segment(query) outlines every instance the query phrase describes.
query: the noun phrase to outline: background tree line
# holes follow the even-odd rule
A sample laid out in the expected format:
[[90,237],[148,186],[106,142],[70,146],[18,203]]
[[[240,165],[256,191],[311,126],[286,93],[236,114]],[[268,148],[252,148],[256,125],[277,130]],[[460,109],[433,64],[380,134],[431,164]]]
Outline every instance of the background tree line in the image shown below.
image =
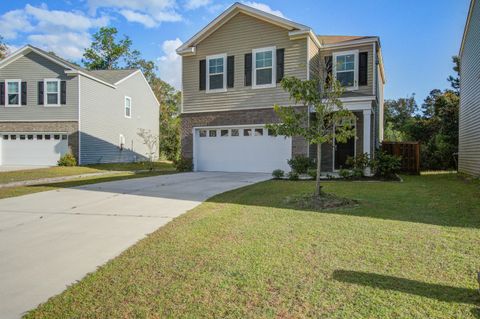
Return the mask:
[[449,81],[451,87],[443,90],[437,89],[432,90],[420,106],[417,105],[414,94],[409,97],[385,101],[385,124],[384,139],[387,141],[419,141],[421,146],[421,168],[434,170],[439,169],[447,169],[456,168],[456,157],[454,156],[458,151],[458,135],[459,93],[459,67],[460,61],[458,57],[454,55],[453,59],[455,76],[449,76],[447,80]]
[[[142,57],[141,52],[133,48],[131,39],[127,36],[119,37],[117,28],[112,27],[101,27],[98,32],[93,35],[93,40],[89,48],[85,49],[82,61],[83,67],[90,70],[105,70],[130,68],[141,69],[145,77],[149,83],[160,104],[159,155],[169,160],[177,160],[180,152],[180,129],[179,108],[181,101],[181,92],[176,89],[158,77],[156,73],[157,67],[154,61],[146,60]],[[8,52],[8,48],[0,35],[0,60],[4,58]]]

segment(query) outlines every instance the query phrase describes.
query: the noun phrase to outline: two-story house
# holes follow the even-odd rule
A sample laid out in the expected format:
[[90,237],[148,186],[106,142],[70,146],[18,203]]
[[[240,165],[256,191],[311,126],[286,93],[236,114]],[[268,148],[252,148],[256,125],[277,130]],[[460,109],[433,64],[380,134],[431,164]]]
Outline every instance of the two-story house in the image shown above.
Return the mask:
[[356,114],[356,137],[344,144],[326,145],[322,151],[322,171],[335,171],[344,165],[347,157],[363,153],[373,154],[383,137],[383,87],[385,82],[379,37],[323,36],[316,35],[311,28],[239,3],[235,3],[176,50],[182,57],[182,75],[183,97],[181,114],[182,128],[182,155],[193,160],[195,171],[269,172],[277,168],[288,170],[287,160],[296,155],[316,157],[315,148],[299,137],[271,136],[264,125],[278,121],[273,108],[274,104],[285,106],[300,107],[292,104],[288,94],[279,86],[283,76],[293,76],[305,80],[317,75],[329,64],[324,61],[333,61],[332,75],[343,84],[346,90],[342,100],[345,106]]
[[148,83],[140,70],[104,70],[92,71],[86,70],[57,56],[30,45],[28,45],[0,61],[0,165],[55,165],[60,157],[70,151],[80,164],[135,161],[145,159],[148,151],[138,133],[140,129],[150,130],[153,134],[158,135],[159,127],[159,104]]
[[476,176],[480,176],[480,1],[476,0],[471,0],[463,36],[459,55],[460,59],[460,97],[459,120],[459,136],[458,169],[461,172]]

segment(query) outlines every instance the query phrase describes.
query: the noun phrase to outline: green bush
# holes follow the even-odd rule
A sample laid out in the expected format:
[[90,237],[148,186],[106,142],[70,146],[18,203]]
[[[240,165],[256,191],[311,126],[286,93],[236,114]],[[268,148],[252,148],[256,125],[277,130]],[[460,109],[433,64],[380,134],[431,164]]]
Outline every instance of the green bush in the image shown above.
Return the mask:
[[309,168],[313,168],[314,164],[313,160],[308,157],[304,156],[295,156],[295,157],[289,160],[288,161],[288,165],[291,167],[292,171],[296,172],[298,174],[306,174]]
[[280,179],[284,177],[285,172],[283,170],[279,169],[275,169],[272,173],[272,176],[276,179]]
[[299,174],[293,170],[289,172],[288,175],[287,174],[289,180],[294,181],[299,180]]
[[77,162],[75,157],[70,153],[66,153],[57,161],[58,166],[69,166],[69,167],[73,166],[77,166]]
[[371,162],[370,157],[368,153],[364,153],[353,157],[348,157],[346,161],[346,165],[348,168],[355,169],[363,170],[368,167],[371,166]]
[[177,171],[182,172],[188,172],[193,171],[193,162],[191,158],[179,157],[181,158],[176,159],[173,163]]
[[312,168],[309,168],[307,172],[307,173],[312,179],[316,179],[317,175],[317,170]]
[[375,176],[386,179],[395,179],[398,172],[400,172],[401,166],[401,158],[397,156],[391,155],[381,151],[377,151],[375,159],[372,162],[372,166],[375,172]]
[[339,174],[342,178],[347,179],[353,178],[352,177],[353,175],[351,170],[347,169],[341,169],[339,170]]

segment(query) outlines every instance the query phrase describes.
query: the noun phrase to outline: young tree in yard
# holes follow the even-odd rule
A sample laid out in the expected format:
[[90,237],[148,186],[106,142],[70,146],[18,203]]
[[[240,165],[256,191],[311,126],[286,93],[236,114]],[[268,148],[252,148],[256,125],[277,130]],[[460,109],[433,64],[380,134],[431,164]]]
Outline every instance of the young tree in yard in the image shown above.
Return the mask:
[[149,130],[143,129],[139,129],[137,134],[142,140],[147,149],[147,154],[148,161],[150,165],[149,170],[153,170],[154,166],[153,162],[157,159],[158,155],[158,152],[159,136],[155,135]]
[[[270,124],[266,126],[273,131],[275,135],[296,136],[301,136],[310,144],[316,144],[317,148],[317,155],[316,164],[317,168],[315,194],[313,194],[317,197],[322,195],[320,180],[321,168],[321,153],[322,145],[326,143],[332,144],[334,139],[338,142],[345,143],[349,138],[354,136],[353,122],[355,118],[352,112],[344,108],[340,98],[344,90],[339,82],[333,80],[330,75],[323,80],[320,78],[309,80],[303,80],[293,77],[285,77],[281,83],[282,88],[288,92],[295,105],[303,104],[303,109],[299,110],[289,106],[284,107],[275,104],[274,109],[280,120],[280,123]],[[309,108],[315,116],[315,120],[309,122]]]

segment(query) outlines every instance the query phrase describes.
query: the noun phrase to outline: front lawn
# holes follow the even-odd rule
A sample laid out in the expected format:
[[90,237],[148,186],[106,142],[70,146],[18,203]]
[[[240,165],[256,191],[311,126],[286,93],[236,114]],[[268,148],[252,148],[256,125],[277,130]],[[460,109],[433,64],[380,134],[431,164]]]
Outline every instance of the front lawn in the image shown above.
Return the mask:
[[284,198],[290,195],[314,190],[312,182],[269,181],[219,195],[161,228],[59,295],[27,314],[26,318],[201,318],[224,317],[243,318],[299,318],[303,317],[340,318],[480,318],[480,297],[477,291],[476,272],[480,266],[480,185],[453,174],[404,177],[405,182],[324,182],[326,191],[358,200],[359,207],[332,211],[316,212],[287,207]]

